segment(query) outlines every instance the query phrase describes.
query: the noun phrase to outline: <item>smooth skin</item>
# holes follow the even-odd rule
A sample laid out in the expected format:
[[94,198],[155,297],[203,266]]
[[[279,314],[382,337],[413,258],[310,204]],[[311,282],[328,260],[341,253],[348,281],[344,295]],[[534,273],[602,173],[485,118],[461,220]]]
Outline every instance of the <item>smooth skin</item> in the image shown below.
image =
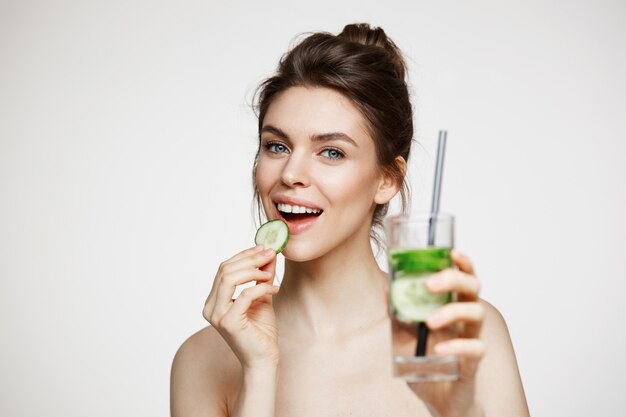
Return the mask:
[[[524,393],[506,324],[496,309],[479,298],[480,286],[470,259],[456,250],[451,257],[458,268],[435,273],[427,285],[432,292],[456,292],[458,301],[440,308],[426,321],[431,330],[428,348],[437,353],[459,357],[461,376],[458,381],[446,383],[409,384],[391,375],[391,337],[416,338],[391,325],[387,312],[387,276],[378,266],[370,245],[369,226],[376,204],[384,204],[397,193],[400,185],[382,173],[376,165],[375,148],[358,108],[349,99],[330,89],[293,87],[279,94],[267,111],[261,136],[262,146],[256,173],[257,184],[268,219],[278,218],[275,196],[304,198],[324,210],[311,229],[292,235],[285,251],[285,272],[279,289],[272,285],[277,258],[273,251],[258,246],[242,251],[220,265],[202,313],[211,325],[190,337],[177,352],[171,374],[171,412],[173,417],[216,416],[258,417],[359,416],[529,416]],[[233,301],[235,286],[256,280]],[[328,132],[341,132],[352,140],[327,137]],[[455,339],[442,341],[451,328],[457,330]]]

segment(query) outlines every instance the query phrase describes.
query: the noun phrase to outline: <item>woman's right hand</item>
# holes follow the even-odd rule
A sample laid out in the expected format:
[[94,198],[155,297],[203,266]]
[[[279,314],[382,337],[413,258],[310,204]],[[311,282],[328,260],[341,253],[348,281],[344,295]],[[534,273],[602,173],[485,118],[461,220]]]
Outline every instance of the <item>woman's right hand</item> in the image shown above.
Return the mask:
[[[273,285],[276,265],[276,252],[271,249],[265,249],[261,246],[256,246],[239,253],[220,264],[210,293],[203,308],[203,316],[223,337],[240,361],[244,369],[276,368],[279,360],[278,337],[275,315],[272,303],[272,296],[278,292],[278,287]],[[233,297],[236,286],[247,283],[256,280],[256,285],[244,289],[234,301]]]

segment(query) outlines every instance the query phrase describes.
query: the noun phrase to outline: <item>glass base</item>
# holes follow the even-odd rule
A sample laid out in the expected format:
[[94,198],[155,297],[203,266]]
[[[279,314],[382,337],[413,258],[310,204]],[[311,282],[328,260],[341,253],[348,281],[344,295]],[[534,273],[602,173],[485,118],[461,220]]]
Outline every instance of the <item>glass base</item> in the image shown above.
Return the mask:
[[408,382],[421,382],[454,381],[458,379],[459,373],[458,361],[456,357],[446,356],[394,356],[394,373],[395,377],[401,378]]

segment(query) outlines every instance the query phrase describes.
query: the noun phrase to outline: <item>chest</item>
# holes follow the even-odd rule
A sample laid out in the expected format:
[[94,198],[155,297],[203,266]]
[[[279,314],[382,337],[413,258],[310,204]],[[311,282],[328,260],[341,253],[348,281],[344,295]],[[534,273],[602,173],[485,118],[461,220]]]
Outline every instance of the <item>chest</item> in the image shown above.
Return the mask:
[[345,343],[335,342],[326,344],[320,343],[310,346],[299,344],[286,344],[281,346],[281,361],[277,394],[276,417],[314,417],[337,416],[368,417],[372,416],[415,417],[430,415],[424,405],[403,381],[392,376],[391,361],[391,345],[388,327],[384,326],[357,337],[348,339]]

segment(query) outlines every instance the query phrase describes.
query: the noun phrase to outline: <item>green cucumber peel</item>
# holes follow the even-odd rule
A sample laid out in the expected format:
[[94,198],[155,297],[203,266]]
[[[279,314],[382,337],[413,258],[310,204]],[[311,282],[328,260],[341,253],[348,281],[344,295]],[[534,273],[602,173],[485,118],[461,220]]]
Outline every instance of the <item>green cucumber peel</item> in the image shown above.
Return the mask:
[[266,248],[272,248],[278,255],[286,246],[290,237],[288,225],[282,219],[275,219],[267,222],[260,226],[257,231],[254,239],[255,244],[264,246]]

